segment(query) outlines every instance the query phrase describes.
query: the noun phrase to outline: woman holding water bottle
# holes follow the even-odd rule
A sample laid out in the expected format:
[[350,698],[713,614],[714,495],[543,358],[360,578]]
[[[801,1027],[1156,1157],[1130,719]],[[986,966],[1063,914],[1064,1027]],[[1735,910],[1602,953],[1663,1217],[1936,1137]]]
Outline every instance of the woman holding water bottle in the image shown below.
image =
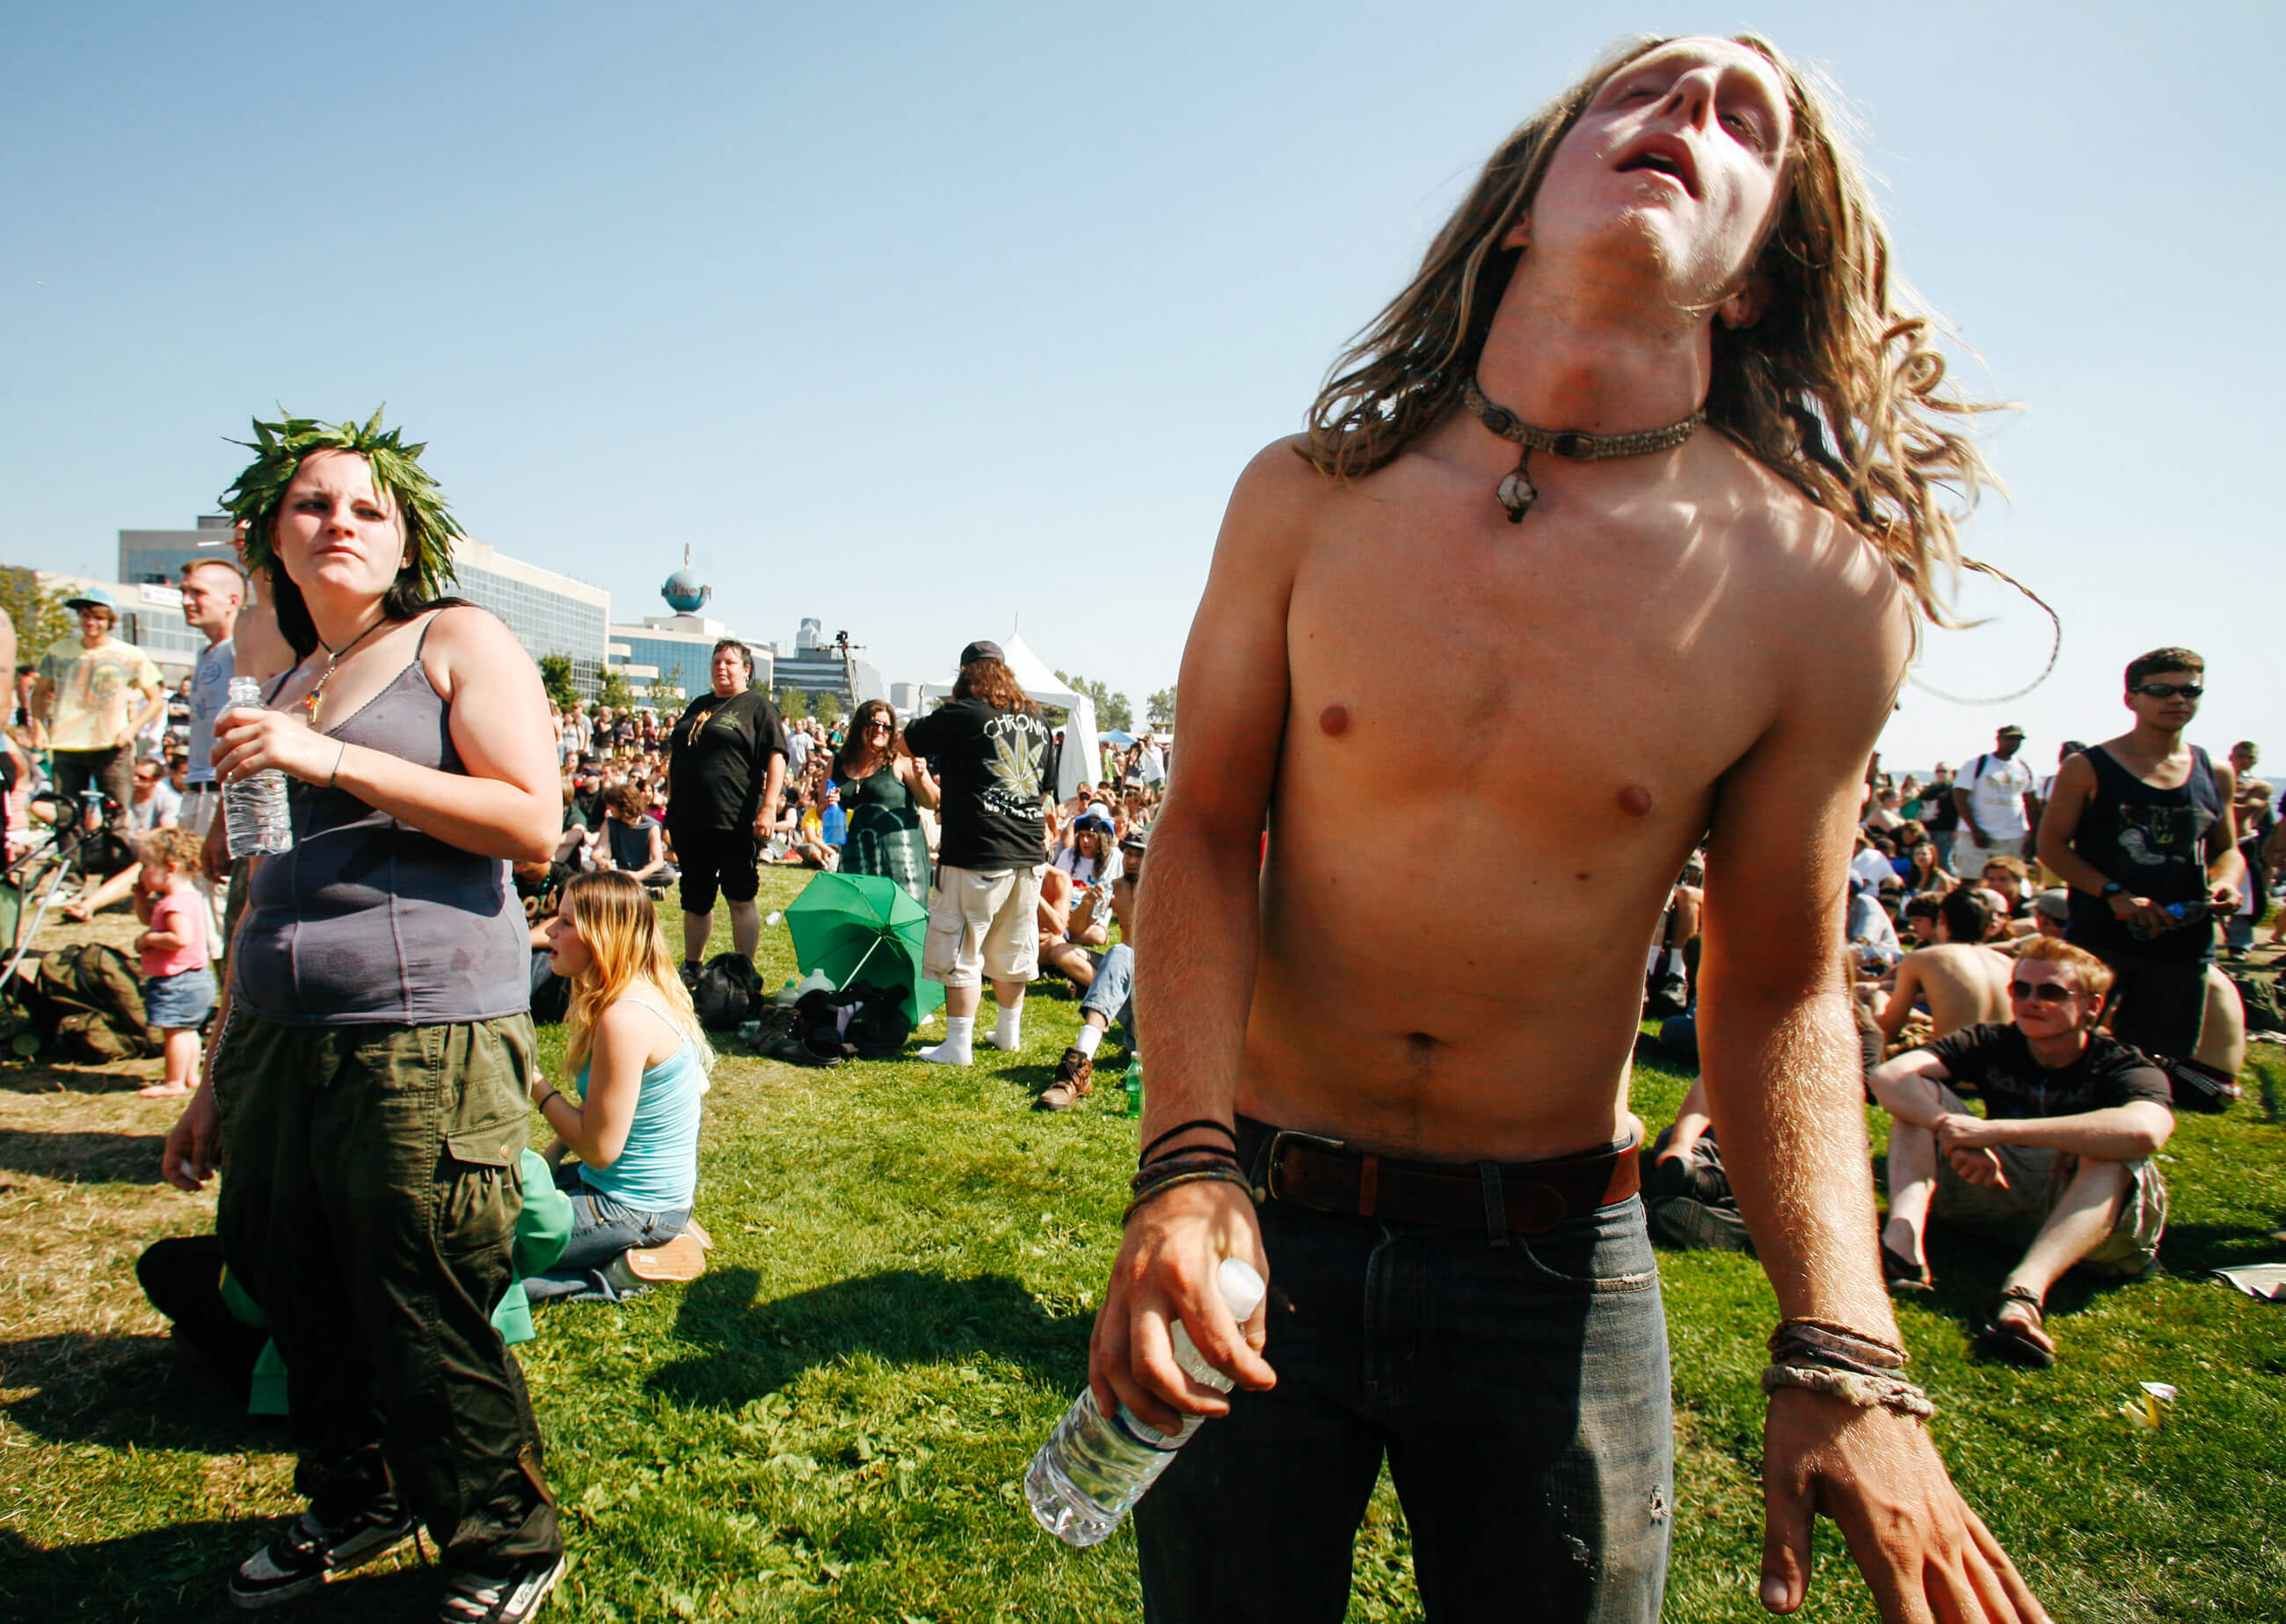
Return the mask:
[[[237,1569],[229,1589],[240,1607],[280,1603],[393,1547],[425,1522],[446,1553],[445,1620],[522,1620],[539,1605],[562,1571],[561,1536],[539,1468],[540,1441],[522,1378],[489,1317],[509,1282],[532,1060],[527,936],[508,864],[548,860],[559,837],[560,798],[543,690],[532,662],[499,619],[441,591],[458,529],[417,455],[375,417],[367,424],[256,423],[256,459],[224,501],[247,524],[249,562],[274,565],[277,622],[299,661],[254,705],[234,705],[217,720],[214,757],[237,849],[255,855],[208,1078],[166,1144],[166,1176],[188,1190],[223,1163],[219,1226],[231,1271],[264,1310],[288,1369],[306,1513]],[[285,777],[289,834],[247,828],[261,774]]]

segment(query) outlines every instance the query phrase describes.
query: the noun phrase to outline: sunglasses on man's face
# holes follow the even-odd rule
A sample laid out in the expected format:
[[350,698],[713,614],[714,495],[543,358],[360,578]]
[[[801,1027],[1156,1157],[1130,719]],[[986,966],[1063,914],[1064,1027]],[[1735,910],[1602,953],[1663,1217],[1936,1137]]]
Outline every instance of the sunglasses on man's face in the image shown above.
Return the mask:
[[2176,683],[2149,682],[2139,686],[2133,691],[2143,696],[2162,699],[2178,697],[2195,701],[2203,697],[2203,686],[2196,683]]
[[2076,989],[2051,981],[2030,982],[2021,980],[2012,980],[2008,986],[2011,998],[2020,1001],[2036,1001],[2046,1004],[2061,1004],[2076,996]]

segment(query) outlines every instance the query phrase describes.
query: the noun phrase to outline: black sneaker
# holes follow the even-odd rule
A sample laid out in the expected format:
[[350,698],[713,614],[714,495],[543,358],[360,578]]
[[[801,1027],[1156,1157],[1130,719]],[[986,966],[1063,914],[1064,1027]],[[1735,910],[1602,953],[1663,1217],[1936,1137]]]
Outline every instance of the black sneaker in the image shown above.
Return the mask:
[[501,1575],[468,1569],[451,1575],[438,1616],[440,1624],[519,1624],[535,1615],[566,1569],[564,1558],[560,1555],[526,1558]]
[[703,966],[698,962],[685,960],[680,967],[680,978],[686,990],[695,992]]
[[228,1583],[229,1600],[239,1610],[256,1610],[291,1601],[319,1589],[333,1579],[382,1555],[414,1533],[418,1520],[391,1502],[364,1510],[338,1523],[321,1522],[313,1510],[304,1510],[283,1533],[238,1566]]

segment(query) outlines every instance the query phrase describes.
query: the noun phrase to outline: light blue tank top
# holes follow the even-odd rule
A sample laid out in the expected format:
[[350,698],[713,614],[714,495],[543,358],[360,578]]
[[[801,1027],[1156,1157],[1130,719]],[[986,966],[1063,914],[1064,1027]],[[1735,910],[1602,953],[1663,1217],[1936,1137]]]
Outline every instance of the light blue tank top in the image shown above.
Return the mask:
[[[701,1117],[701,1097],[708,1084],[698,1045],[688,1037],[671,1056],[643,1072],[634,1119],[621,1155],[608,1167],[583,1166],[582,1180],[587,1186],[634,1210],[653,1213],[690,1210],[695,1203],[697,1145]],[[664,1010],[648,999],[628,998],[651,1011],[672,1026]],[[578,1080],[583,1097],[587,1089],[588,1067],[582,1065]]]

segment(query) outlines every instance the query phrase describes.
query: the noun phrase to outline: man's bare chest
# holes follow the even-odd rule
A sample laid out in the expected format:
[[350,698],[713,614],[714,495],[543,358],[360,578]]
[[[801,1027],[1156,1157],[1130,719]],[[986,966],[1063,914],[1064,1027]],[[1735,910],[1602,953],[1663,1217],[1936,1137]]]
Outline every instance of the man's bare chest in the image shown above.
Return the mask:
[[1622,794],[1628,784],[1697,798],[1767,726],[1774,686],[1752,608],[1715,547],[1605,527],[1536,524],[1537,515],[1518,526],[1427,525],[1330,539],[1310,553],[1289,601],[1289,748],[1353,752],[1383,763],[1415,759],[1447,779],[1538,780],[1558,763]]

